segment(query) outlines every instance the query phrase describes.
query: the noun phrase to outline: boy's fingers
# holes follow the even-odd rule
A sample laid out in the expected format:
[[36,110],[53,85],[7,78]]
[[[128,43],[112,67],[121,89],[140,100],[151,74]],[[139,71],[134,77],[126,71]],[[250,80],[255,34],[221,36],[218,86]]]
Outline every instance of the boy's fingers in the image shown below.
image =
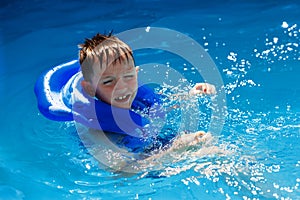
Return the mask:
[[194,86],[193,93],[196,94],[203,94],[201,93],[208,94],[216,94],[216,90],[214,85],[206,83],[198,83]]
[[216,90],[214,85],[209,85],[208,94],[216,94]]

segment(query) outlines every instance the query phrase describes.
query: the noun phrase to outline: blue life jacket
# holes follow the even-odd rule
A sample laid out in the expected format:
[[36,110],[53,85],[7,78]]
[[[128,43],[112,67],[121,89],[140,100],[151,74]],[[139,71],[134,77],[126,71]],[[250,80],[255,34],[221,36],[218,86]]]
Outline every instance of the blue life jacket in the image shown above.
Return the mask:
[[[56,66],[43,73],[36,82],[34,90],[36,95],[39,109],[42,114],[49,119],[57,121],[72,121],[74,120],[88,127],[97,129],[108,132],[133,135],[136,129],[140,129],[149,124],[149,120],[133,110],[145,112],[146,111],[156,104],[161,103],[160,95],[158,95],[150,88],[145,85],[139,87],[135,98],[132,104],[132,110],[114,107],[102,101],[88,96],[82,89],[80,85],[82,78],[82,74],[80,70],[80,64],[76,59],[67,63]],[[90,107],[85,111],[81,112],[84,107]]]

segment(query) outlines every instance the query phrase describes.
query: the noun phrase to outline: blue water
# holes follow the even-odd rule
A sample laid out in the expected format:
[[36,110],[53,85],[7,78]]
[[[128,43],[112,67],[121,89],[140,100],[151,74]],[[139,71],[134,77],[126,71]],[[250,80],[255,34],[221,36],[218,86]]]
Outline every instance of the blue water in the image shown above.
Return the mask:
[[[115,1],[82,3],[82,1],[19,1],[1,1],[0,50],[0,103],[1,107],[0,120],[0,199],[238,199],[300,199],[300,144],[300,87],[298,75],[300,71],[300,18],[298,1],[217,1],[209,2],[187,1],[180,2],[166,1]],[[79,141],[74,124],[49,121],[39,114],[33,90],[34,84],[40,73],[52,66],[66,62],[77,57],[77,44],[98,32],[108,32],[112,30],[117,33],[136,28],[147,26],[169,28],[191,37],[204,47],[215,63],[222,77],[226,94],[227,113],[223,129],[216,137],[220,138],[216,145],[234,153],[224,155],[206,155],[198,157],[190,157],[184,154],[179,162],[165,163],[165,167],[148,175],[142,172],[135,175],[125,176],[100,169],[96,160],[89,154]],[[167,63],[179,71],[185,66],[192,67],[174,55],[146,52],[136,52],[136,64],[151,63]],[[191,70],[186,70],[186,76],[194,81],[198,81]],[[205,122],[201,122],[203,129],[207,129]]]

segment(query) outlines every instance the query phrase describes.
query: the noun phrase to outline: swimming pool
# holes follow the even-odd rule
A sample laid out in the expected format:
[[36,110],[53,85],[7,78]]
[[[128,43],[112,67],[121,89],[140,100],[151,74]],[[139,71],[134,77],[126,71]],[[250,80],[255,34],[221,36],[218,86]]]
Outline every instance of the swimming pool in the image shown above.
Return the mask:
[[[59,1],[55,0],[30,3],[21,1],[1,2],[0,53],[1,130],[0,139],[0,199],[193,199],[299,199],[300,169],[300,152],[299,83],[298,79],[300,58],[299,45],[300,41],[299,12],[300,4],[296,1],[267,1],[263,3],[256,1],[220,1],[200,3],[196,1],[175,2],[171,1],[124,1],[120,3],[116,1],[85,3],[78,1]],[[40,74],[49,67],[69,61],[77,57],[77,44],[98,32],[112,31],[119,33],[139,27],[161,27],[177,31],[197,41],[209,54],[218,68],[225,86],[227,113],[217,145],[233,153],[225,155],[208,155],[193,157],[186,153],[182,154],[178,162],[164,164],[164,168],[147,174],[142,173],[128,177],[99,169],[97,162],[79,142],[74,124],[49,121],[39,114],[33,90],[34,83]],[[192,71],[192,66],[183,59],[173,54],[165,54],[159,51],[136,51],[136,60],[137,64],[158,63],[170,66],[194,81],[198,81]],[[207,123],[201,122],[202,129],[208,129]]]

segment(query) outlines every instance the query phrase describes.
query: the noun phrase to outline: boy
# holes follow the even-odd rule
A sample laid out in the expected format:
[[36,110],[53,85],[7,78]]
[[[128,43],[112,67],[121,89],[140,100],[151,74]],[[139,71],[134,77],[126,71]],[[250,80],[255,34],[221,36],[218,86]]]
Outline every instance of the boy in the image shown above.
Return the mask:
[[[138,88],[138,83],[137,79],[138,73],[138,69],[135,65],[133,54],[130,47],[116,37],[110,34],[108,35],[96,34],[92,39],[86,39],[85,43],[80,45],[79,59],[83,77],[81,84],[82,88],[88,95],[115,107],[126,109],[131,109],[133,102],[136,97]],[[197,133],[185,134],[175,138],[173,143],[169,146],[167,151],[171,151],[191,145],[194,145],[199,142],[203,142],[204,134],[203,132],[195,132]],[[216,94],[215,86],[205,83],[197,83],[189,93],[190,95],[205,94]],[[104,135],[95,134],[96,130],[92,130],[90,140],[97,140],[103,143]],[[159,148],[149,148],[152,150],[156,150]],[[132,136],[129,140],[134,139]],[[120,142],[120,138],[116,140]],[[134,152],[131,148],[130,152]],[[100,160],[104,160],[102,156]]]

